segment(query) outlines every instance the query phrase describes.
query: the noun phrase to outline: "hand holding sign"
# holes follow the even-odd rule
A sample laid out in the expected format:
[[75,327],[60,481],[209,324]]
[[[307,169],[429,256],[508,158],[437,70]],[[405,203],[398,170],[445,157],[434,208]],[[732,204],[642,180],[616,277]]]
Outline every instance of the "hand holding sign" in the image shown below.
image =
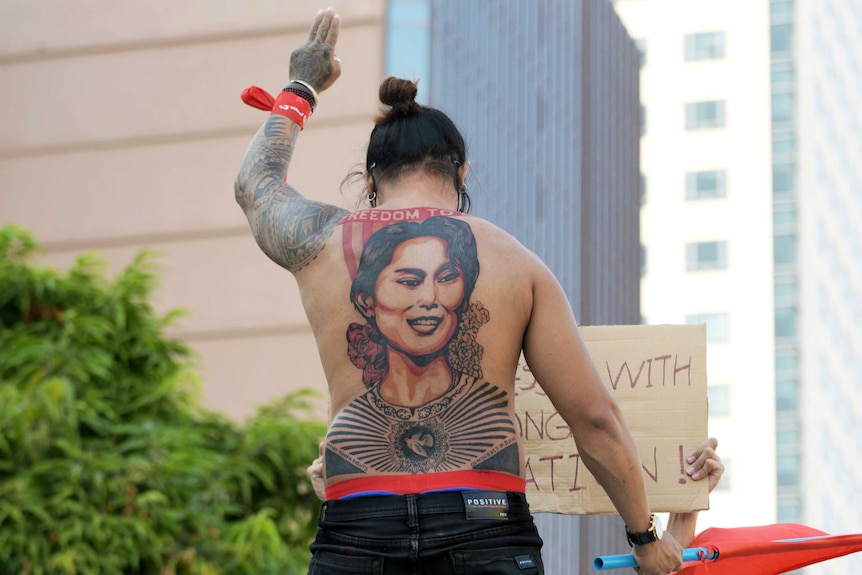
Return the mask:
[[[708,487],[706,482],[692,481],[686,472],[692,464],[685,460],[707,435],[706,366],[705,326],[701,325],[619,326],[581,327],[581,333],[595,365],[624,414],[627,423],[638,444],[643,466],[650,504],[653,511],[683,512],[708,508]],[[515,410],[521,436],[525,440],[528,495],[532,511],[574,514],[616,513],[614,506],[580,460],[570,429],[541,390],[541,382],[536,382],[522,358],[516,383]]]

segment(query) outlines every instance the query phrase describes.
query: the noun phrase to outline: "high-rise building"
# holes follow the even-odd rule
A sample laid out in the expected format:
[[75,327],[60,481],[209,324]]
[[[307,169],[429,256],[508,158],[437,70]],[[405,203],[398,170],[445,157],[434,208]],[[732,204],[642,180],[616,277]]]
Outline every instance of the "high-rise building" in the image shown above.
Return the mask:
[[[641,214],[643,252],[642,311],[646,323],[706,322],[708,335],[710,433],[720,439],[719,453],[727,464],[727,473],[698,527],[798,522],[836,534],[862,532],[862,469],[855,447],[862,441],[860,385],[862,302],[862,230],[852,223],[862,216],[862,57],[862,5],[855,1],[752,0],[616,0],[614,6],[641,50],[642,155],[643,203]],[[819,575],[862,573],[862,558],[856,555],[809,567],[804,572]]]

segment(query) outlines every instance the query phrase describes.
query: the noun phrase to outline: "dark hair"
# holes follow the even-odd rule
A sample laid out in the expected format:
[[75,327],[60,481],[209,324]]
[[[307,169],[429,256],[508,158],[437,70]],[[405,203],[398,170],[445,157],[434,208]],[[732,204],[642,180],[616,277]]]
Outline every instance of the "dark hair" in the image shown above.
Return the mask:
[[418,169],[452,178],[455,188],[459,194],[459,211],[469,212],[471,201],[465,190],[459,188],[459,169],[466,161],[466,147],[463,137],[451,119],[442,111],[418,104],[415,100],[418,90],[416,82],[388,76],[380,85],[379,96],[381,103],[388,107],[378,114],[368,144],[365,167],[377,187],[380,181],[394,180],[406,171]]
[[394,252],[399,245],[408,240],[421,237],[436,237],[442,239],[446,244],[447,255],[461,272],[464,284],[464,300],[458,313],[467,307],[479,274],[479,264],[475,239],[469,224],[457,218],[437,216],[429,218],[421,222],[400,222],[388,225],[371,235],[364,247],[358,266],[356,275],[351,286],[350,298],[357,310],[370,321],[374,322],[358,302],[362,295],[374,295],[376,283],[382,270],[391,263]]

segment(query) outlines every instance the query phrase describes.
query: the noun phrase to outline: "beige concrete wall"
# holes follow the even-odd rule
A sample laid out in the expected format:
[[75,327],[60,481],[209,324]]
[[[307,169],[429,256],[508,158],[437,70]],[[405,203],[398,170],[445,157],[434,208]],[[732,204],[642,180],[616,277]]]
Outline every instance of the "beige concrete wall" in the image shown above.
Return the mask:
[[[11,0],[0,4],[0,224],[15,222],[27,227],[46,246],[48,262],[64,268],[81,252],[95,250],[108,260],[112,272],[120,269],[143,247],[160,253],[161,283],[153,302],[159,312],[182,307],[190,312],[170,332],[192,345],[204,386],[204,403],[238,418],[246,417],[260,403],[298,387],[326,388],[293,278],[260,253],[233,198],[233,180],[249,140],[267,115],[242,104],[239,95],[251,83],[275,93],[287,79],[290,50],[303,41],[314,12],[326,5],[296,0],[156,0],[145,3],[122,0]],[[376,87],[383,75],[384,0],[345,0],[337,6],[344,20],[338,51],[345,68],[341,80],[323,96],[320,107],[302,135],[289,173],[292,184],[312,198],[354,208],[356,190],[340,190],[341,179],[362,160],[376,105]]]

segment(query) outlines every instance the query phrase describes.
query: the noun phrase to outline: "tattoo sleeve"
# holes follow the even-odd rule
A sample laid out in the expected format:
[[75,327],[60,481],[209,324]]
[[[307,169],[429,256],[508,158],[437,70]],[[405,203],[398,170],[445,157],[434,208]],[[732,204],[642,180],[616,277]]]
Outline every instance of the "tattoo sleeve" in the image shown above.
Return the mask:
[[256,134],[247,151],[235,184],[236,200],[245,212],[257,243],[268,257],[292,272],[298,272],[315,258],[325,245],[339,219],[347,211],[332,205],[308,200],[284,181],[300,129],[298,125],[283,116],[272,115]]

